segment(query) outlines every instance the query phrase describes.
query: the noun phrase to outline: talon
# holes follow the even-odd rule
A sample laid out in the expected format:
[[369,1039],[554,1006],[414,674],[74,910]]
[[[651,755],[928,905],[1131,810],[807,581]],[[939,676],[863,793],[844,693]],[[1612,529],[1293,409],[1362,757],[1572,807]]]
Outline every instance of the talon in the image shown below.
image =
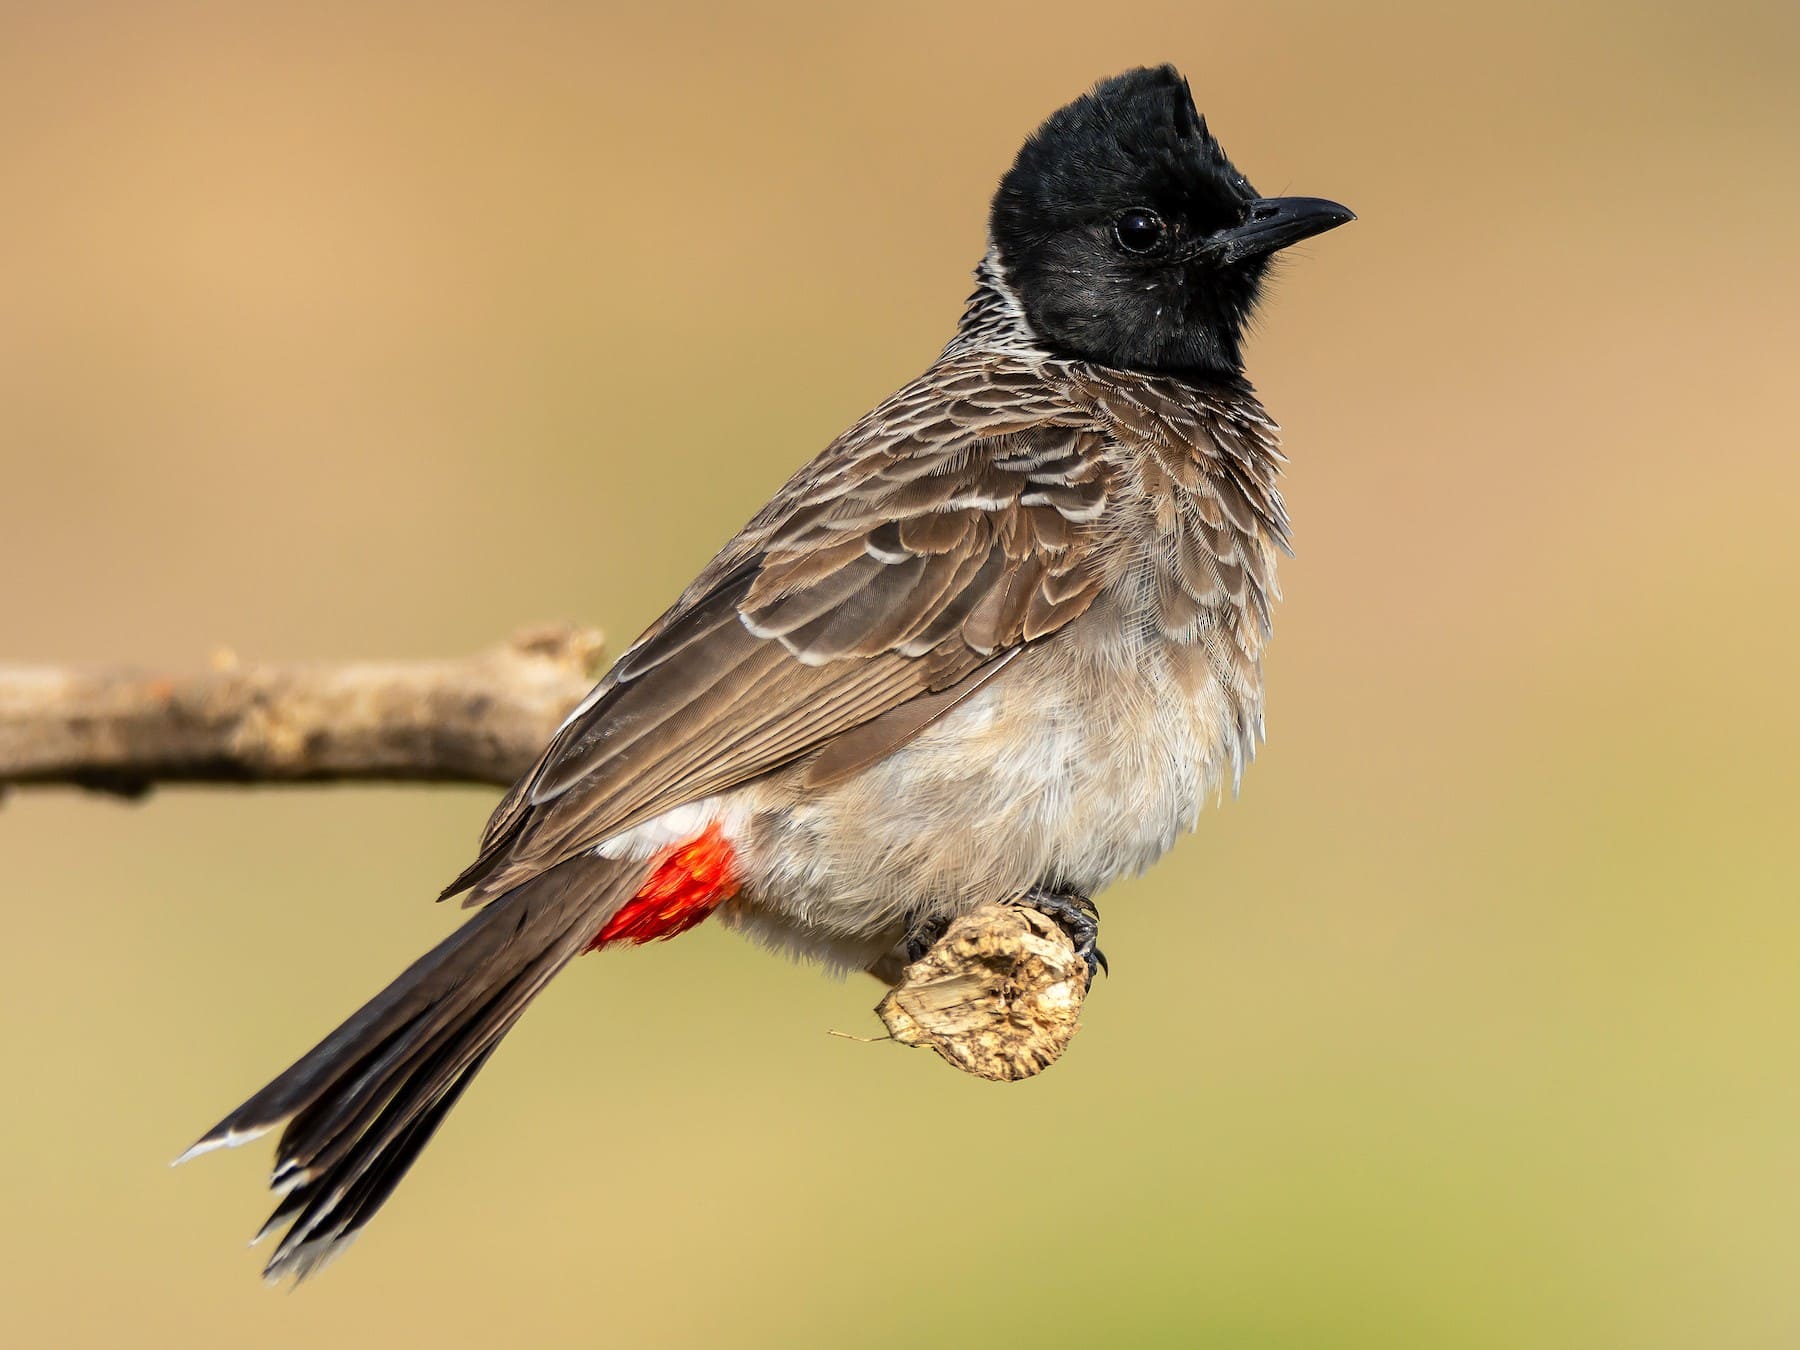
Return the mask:
[[1034,888],[1019,899],[1017,903],[1035,909],[1058,924],[1070,938],[1077,954],[1087,965],[1090,988],[1097,972],[1111,974],[1106,958],[1097,946],[1099,912],[1092,900],[1087,897],[1045,888]]
[[922,917],[915,921],[903,940],[904,964],[911,965],[921,960],[944,935],[951,921],[944,915]]

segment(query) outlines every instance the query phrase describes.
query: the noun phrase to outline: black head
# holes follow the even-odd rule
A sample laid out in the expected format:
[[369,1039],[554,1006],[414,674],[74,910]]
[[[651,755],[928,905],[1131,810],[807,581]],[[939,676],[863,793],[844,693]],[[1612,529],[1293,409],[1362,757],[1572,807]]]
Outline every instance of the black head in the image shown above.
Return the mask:
[[990,227],[1006,275],[1036,333],[1056,348],[1109,365],[1130,369],[1238,373],[1243,332],[1274,251],[1353,219],[1351,212],[1335,203],[1309,198],[1261,198],[1208,131],[1183,77],[1172,66],[1128,71],[1054,113],[1028,140],[998,189]]

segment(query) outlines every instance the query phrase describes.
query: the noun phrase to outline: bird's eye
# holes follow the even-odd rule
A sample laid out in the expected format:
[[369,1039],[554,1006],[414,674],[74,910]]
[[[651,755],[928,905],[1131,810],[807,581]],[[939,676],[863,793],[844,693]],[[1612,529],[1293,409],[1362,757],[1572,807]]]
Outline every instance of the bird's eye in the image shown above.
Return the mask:
[[1143,208],[1133,208],[1122,213],[1114,220],[1114,234],[1120,247],[1131,253],[1145,254],[1156,250],[1164,241],[1167,230],[1164,220],[1153,211]]

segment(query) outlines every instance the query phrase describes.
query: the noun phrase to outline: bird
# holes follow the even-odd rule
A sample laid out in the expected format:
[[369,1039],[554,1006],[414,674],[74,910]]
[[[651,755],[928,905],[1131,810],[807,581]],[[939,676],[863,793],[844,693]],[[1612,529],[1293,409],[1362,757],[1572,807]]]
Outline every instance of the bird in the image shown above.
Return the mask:
[[1161,858],[1228,781],[1234,789],[1263,736],[1262,660],[1291,527],[1276,480],[1284,462],[1277,429],[1245,375],[1242,348],[1275,254],[1355,218],[1329,199],[1259,195],[1212,134],[1179,70],[1162,64],[1109,77],[1050,115],[1026,140],[995,191],[973,292],[942,354],[793,475],[583,698],[489,818],[474,859],[443,891],[474,911],[465,923],[205,1135],[180,1160],[281,1129],[270,1185],[280,1199],[258,1238],[280,1233],[264,1274],[305,1279],[365,1228],[534,996],[583,953],[675,937],[710,918],[772,949],[842,972],[892,972],[924,951],[949,920],[987,902],[1029,904],[1063,924],[1091,969],[1099,962],[1097,894]]

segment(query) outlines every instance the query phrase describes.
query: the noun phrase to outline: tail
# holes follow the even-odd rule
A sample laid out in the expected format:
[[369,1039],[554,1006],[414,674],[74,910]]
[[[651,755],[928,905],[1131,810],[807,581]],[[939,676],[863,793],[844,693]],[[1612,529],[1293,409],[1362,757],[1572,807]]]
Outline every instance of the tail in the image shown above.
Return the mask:
[[270,1186],[283,1197],[256,1240],[287,1226],[263,1273],[272,1280],[290,1274],[304,1279],[341,1250],[384,1203],[479,1069],[533,998],[559,970],[587,947],[630,898],[645,869],[587,855],[562,863],[491,902],[310,1051],[201,1138],[178,1162],[216,1148],[242,1145],[285,1121]]

